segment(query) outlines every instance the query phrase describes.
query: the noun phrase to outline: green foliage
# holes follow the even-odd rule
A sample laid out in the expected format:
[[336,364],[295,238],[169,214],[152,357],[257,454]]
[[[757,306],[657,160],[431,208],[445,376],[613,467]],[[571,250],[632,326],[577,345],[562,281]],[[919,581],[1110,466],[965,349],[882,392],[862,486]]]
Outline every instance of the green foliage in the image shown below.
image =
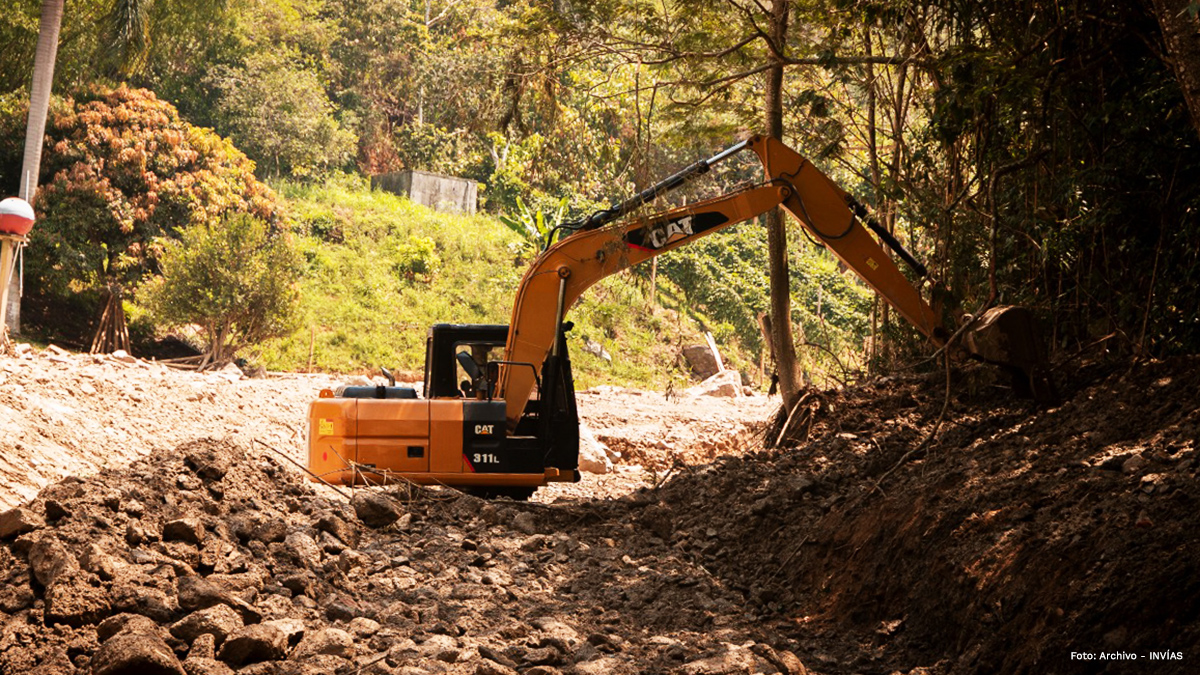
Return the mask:
[[752,222],[737,226],[734,230],[714,234],[691,245],[665,254],[659,260],[659,273],[668,277],[683,289],[688,301],[703,309],[712,318],[731,327],[738,340],[748,349],[756,352],[764,347],[756,316],[768,310],[766,241],[763,229]]
[[209,78],[211,85],[218,93],[217,127],[225,133],[246,153],[274,175],[307,176],[345,167],[354,154],[355,136],[340,126],[333,116],[334,109],[314,71],[292,65],[297,56],[285,54],[258,54],[248,59],[244,66],[217,68]]
[[300,269],[301,259],[287,234],[272,231],[264,220],[238,213],[216,224],[194,224],[182,229],[179,240],[164,241],[161,259],[161,274],[148,281],[139,292],[139,298],[159,326],[174,328],[195,324],[201,326],[215,364],[231,361],[241,349],[288,333],[293,327],[298,301],[296,282]]
[[[660,258],[659,271],[682,289],[688,304],[703,311],[707,318],[704,324],[722,344],[737,344],[752,355],[766,349],[757,317],[768,310],[766,234],[762,226],[749,222],[729,230],[711,235],[689,246],[666,253]],[[801,349],[799,356],[802,367],[813,373],[833,372],[842,378],[841,367],[832,361],[829,353],[835,354],[847,368],[857,368],[865,363],[862,337],[869,332],[868,319],[872,294],[852,273],[840,273],[838,262],[822,249],[809,246],[798,232],[800,225],[790,222],[793,233],[789,258],[793,323],[797,326],[796,337]]]
[[5,10],[0,11],[0,43],[6,46],[0,50],[0,93],[6,93],[29,85],[33,69],[33,62],[39,25],[41,3],[34,0],[18,0],[7,3]]
[[[1200,251],[1194,244],[1200,193],[1200,148],[1174,74],[1162,57],[1153,3],[975,1],[967,3],[838,0],[822,3],[790,2],[791,20],[780,52],[790,60],[783,86],[785,139],[876,212],[969,310],[992,296],[1036,307],[1059,349],[1074,349],[1112,332],[1127,349],[1160,354],[1200,348]],[[607,0],[561,3],[477,0],[224,0],[133,2],[80,0],[70,6],[60,51],[58,83],[102,83],[120,72],[105,51],[121,44],[133,47],[124,75],[180,106],[188,120],[233,136],[269,175],[310,178],[336,168],[375,173],[407,167],[461,175],[481,182],[484,208],[522,226],[502,254],[516,259],[524,237],[567,205],[565,219],[626,196],[763,125],[762,68],[775,54],[766,40],[768,3]],[[725,250],[705,244],[664,260],[664,274],[712,314],[709,328],[753,348],[760,343],[753,316],[763,309],[765,267],[748,238]],[[435,235],[409,231],[381,234],[346,205],[308,201],[295,205],[309,244],[351,248],[366,231],[377,245],[381,272],[406,288],[435,287],[460,263]],[[868,304],[833,272],[793,251],[795,317],[811,341],[828,329],[847,352],[870,336]],[[28,82],[40,2],[13,0],[0,13],[0,91],[13,91]],[[121,241],[91,248],[68,243],[58,260],[65,278],[98,279],[113,270],[144,266]],[[663,201],[691,202],[762,177],[758,164],[743,156]],[[105,189],[72,197],[79,212],[110,210],[121,223],[137,210],[106,198]],[[122,40],[107,22],[115,7],[138,21],[122,22],[150,41]],[[876,340],[920,345],[911,332],[881,325]],[[14,149],[23,133],[14,127],[0,146]],[[410,237],[434,240],[433,257]],[[13,99],[0,100],[0,117],[9,118]],[[17,176],[3,175],[12,193]]]
[[[437,213],[392,194],[370,190],[364,181],[347,176],[323,185],[283,183],[279,188],[291,202],[297,231],[309,233],[297,241],[305,261],[301,285],[301,328],[294,334],[267,344],[260,359],[270,367],[307,368],[310,343],[313,347],[313,367],[322,370],[345,371],[374,369],[381,365],[412,370],[423,368],[425,332],[436,322],[506,323],[520,272],[508,247],[516,240],[505,228],[489,218],[455,216]],[[319,235],[319,230],[334,226],[339,235],[335,242]]]
[[[522,259],[523,239],[490,217],[441,214],[385,192],[370,191],[364,181],[343,177],[320,186],[295,183],[280,184],[280,192],[290,200],[298,242],[305,263],[301,281],[300,326],[294,333],[265,343],[257,358],[271,369],[307,369],[311,345],[313,369],[332,371],[372,371],[381,365],[408,371],[423,369],[426,332],[433,323],[509,323],[515,293],[528,261]],[[573,360],[582,387],[602,381],[660,387],[683,373],[674,367],[678,346],[702,340],[693,321],[670,308],[646,308],[643,292],[632,275],[624,274],[608,279],[584,295],[568,317],[578,325],[571,336]],[[611,363],[583,352],[581,342],[584,335],[605,345],[614,358]],[[332,222],[341,235],[336,243],[316,233]],[[431,256],[438,262],[429,275],[413,268],[430,263]],[[414,270],[411,280],[403,271]]]
[[[135,287],[154,267],[164,238],[186,225],[212,225],[232,213],[248,213],[272,223],[278,219],[275,194],[253,177],[253,164],[229,143],[209,130],[194,127],[179,118],[174,108],[147,91],[127,88],[108,89],[98,87],[72,98],[55,100],[48,125],[37,204],[39,220],[26,253],[29,292],[60,298],[100,286]],[[19,181],[25,108],[9,98],[0,105],[0,183],[15,187]]]
[[560,199],[553,217],[548,222],[545,213],[542,209],[532,210],[518,196],[516,200],[517,212],[516,217],[502,215],[498,217],[500,221],[524,239],[537,251],[545,249],[552,243],[551,237],[557,227],[564,222],[564,218],[569,201],[567,197]]
[[[1000,302],[1027,304],[1041,311],[1047,335],[1059,349],[1073,350],[1107,334],[1116,337],[1109,348],[1164,353],[1200,349],[1196,322],[1174,308],[1197,305],[1196,283],[1200,254],[1185,243],[1197,235],[1194,207],[1200,200],[1200,145],[1188,119],[1176,77],[1137,35],[1157,34],[1158,26],[1144,6],[1104,2],[1059,13],[1059,5],[1035,1],[1027,13],[1004,12],[1001,2],[958,6],[941,54],[942,85],[927,98],[928,126],[910,129],[914,147],[905,210],[914,221],[928,221],[944,277],[972,309],[991,295],[993,278]],[[986,20],[989,26],[985,43],[970,28]],[[946,209],[947,192],[963,196],[952,211]],[[1039,44],[1032,36],[1050,36]]]
[[[681,345],[703,343],[700,321],[712,321],[702,314],[691,313],[675,298],[680,298],[679,290],[668,280],[664,280],[665,291],[659,305],[647,306],[643,288],[632,274],[622,273],[605,279],[588,290],[566,317],[575,323],[575,329],[567,335],[577,386],[581,389],[604,383],[627,383],[639,388],[652,387],[664,389],[670,384],[677,388],[691,385],[692,379],[680,354]],[[588,341],[600,344],[613,357],[611,362],[587,352],[584,347]],[[733,343],[727,353],[735,361],[748,361]]]
[[537,133],[516,142],[495,131],[488,135],[492,145],[491,152],[492,168],[485,193],[486,201],[494,207],[502,209],[515,207],[522,211],[528,211],[520,201],[523,197],[527,197],[534,191],[527,179],[544,146],[544,139]]
[[434,124],[409,123],[398,127],[393,136],[395,153],[399,156],[405,167],[449,175],[462,175],[477,172],[482,156],[479,140],[461,130],[453,131]]
[[432,238],[421,236],[410,236],[407,241],[396,244],[394,255],[396,272],[407,281],[412,282],[419,277],[426,283],[430,283],[442,264],[440,257],[436,250],[436,245]]

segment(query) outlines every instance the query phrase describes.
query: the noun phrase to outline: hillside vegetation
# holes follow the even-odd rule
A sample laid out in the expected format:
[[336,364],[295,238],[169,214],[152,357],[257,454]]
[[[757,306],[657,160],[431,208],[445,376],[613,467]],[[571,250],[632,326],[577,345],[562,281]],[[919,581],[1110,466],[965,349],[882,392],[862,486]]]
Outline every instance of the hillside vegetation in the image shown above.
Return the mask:
[[[423,369],[425,333],[433,323],[508,323],[518,282],[537,251],[494,218],[440,213],[386,192],[370,190],[364,180],[344,174],[321,185],[283,183],[278,190],[289,204],[298,243],[306,263],[302,277],[300,319],[294,334],[265,344],[256,358],[271,370],[376,371],[381,366],[408,372]],[[702,328],[717,323],[691,310],[679,312],[682,291],[661,275],[657,304],[650,304],[647,281],[631,273],[622,273],[589,290],[567,317],[577,325],[569,338],[580,385],[603,382],[661,387],[687,379],[686,366],[677,359],[681,345],[703,341]],[[726,335],[725,345],[735,364],[757,363],[741,353],[735,335]],[[611,362],[583,351],[584,340],[601,345],[612,357]]]

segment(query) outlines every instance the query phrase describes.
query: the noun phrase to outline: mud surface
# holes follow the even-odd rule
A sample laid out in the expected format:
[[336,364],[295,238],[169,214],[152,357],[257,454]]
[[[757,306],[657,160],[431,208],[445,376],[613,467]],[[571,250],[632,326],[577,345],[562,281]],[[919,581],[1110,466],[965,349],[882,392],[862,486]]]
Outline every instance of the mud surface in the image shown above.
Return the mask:
[[1192,673],[1200,653],[1200,524],[1196,445],[1200,432],[1200,359],[1181,359],[1129,367],[1093,364],[1058,373],[1064,405],[1036,412],[993,387],[981,370],[954,374],[948,398],[942,375],[881,380],[841,392],[814,392],[793,412],[781,449],[762,450],[750,420],[773,412],[761,402],[723,403],[730,413],[686,412],[686,403],[652,395],[602,391],[583,395],[623,403],[592,416],[593,431],[631,463],[590,483],[600,493],[542,491],[536,503],[488,502],[447,490],[356,491],[353,501],[307,482],[282,457],[235,433],[178,442],[133,463],[50,484],[31,501],[1,517],[0,672],[48,673],[588,673]]

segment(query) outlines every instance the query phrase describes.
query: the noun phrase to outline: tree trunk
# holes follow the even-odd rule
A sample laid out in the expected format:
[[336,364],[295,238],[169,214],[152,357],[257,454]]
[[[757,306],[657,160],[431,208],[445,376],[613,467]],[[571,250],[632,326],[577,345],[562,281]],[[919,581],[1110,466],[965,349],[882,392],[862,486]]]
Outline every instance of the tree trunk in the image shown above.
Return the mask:
[[[780,390],[785,408],[790,406],[798,399],[801,385],[797,363],[790,311],[790,290],[786,232],[782,210],[776,207],[765,215],[768,239],[772,339]],[[783,64],[778,55],[772,54],[773,65],[767,73],[765,102],[766,134],[781,141],[783,134]],[[788,0],[774,0],[771,9],[771,39],[781,52],[786,36],[788,16]]]
[[1194,129],[1200,135],[1200,20],[1188,10],[1193,0],[1151,0],[1151,6],[1160,26],[1167,49],[1169,60],[1184,96]]
[[[39,35],[34,65],[19,196],[32,205],[35,199],[49,103],[53,80],[56,55],[65,0],[43,0],[40,20]],[[16,333],[20,331],[19,301],[13,303],[15,311],[8,312],[7,319],[10,332]],[[4,280],[10,283],[10,297],[17,298],[20,292],[19,279],[15,274],[11,280]]]

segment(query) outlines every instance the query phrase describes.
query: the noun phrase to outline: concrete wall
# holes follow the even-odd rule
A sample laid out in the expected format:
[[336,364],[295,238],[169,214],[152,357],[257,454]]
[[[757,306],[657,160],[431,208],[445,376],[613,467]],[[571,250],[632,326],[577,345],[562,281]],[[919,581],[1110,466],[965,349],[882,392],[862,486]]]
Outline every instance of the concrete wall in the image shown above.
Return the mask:
[[402,171],[373,176],[371,180],[372,189],[378,189],[407,197],[414,202],[445,212],[475,214],[477,206],[477,183],[472,180],[413,170]]

